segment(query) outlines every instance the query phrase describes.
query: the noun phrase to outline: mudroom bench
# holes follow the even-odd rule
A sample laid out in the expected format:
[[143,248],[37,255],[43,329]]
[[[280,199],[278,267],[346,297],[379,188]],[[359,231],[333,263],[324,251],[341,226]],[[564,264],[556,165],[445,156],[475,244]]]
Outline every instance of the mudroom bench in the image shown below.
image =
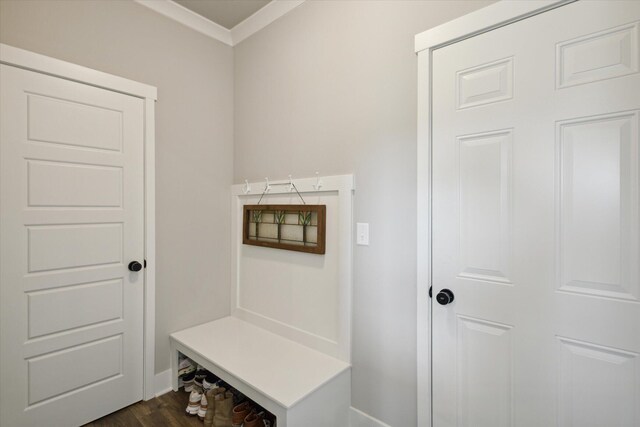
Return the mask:
[[276,416],[278,427],[305,427],[348,426],[350,399],[350,364],[290,340],[235,317],[230,316],[170,334],[172,362],[173,389],[178,391],[178,352],[183,354],[213,373]]

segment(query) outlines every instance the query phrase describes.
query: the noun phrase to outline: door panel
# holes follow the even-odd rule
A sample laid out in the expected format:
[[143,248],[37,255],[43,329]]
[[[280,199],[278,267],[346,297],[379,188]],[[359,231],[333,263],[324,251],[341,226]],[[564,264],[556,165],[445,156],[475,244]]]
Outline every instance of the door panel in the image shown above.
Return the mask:
[[[463,316],[457,316],[457,341],[456,345],[459,351],[457,366],[458,383],[460,387],[457,393],[458,419],[459,425],[464,426],[489,425],[497,427],[507,427],[513,424],[512,395],[513,391],[512,348],[512,339],[511,326]],[[478,395],[476,391],[488,388],[492,391]],[[491,412],[485,409],[492,408]]]
[[28,207],[44,207],[48,206],[65,207],[111,207],[118,208],[122,207],[122,168],[91,165],[80,165],[62,162],[49,162],[29,160],[27,164],[28,196]]
[[[559,413],[559,424],[565,426],[636,426],[637,400],[637,372],[639,368],[638,354],[584,342],[558,337],[560,366]],[[580,410],[576,412],[574,402],[581,402]]]
[[[28,321],[29,329],[28,338],[35,338],[54,333],[123,318],[123,282],[121,278],[116,280],[104,281],[56,288],[28,293]],[[82,301],[82,305],[78,305],[78,301]]]
[[[33,405],[88,385],[123,374],[121,357],[122,351],[122,333],[113,337],[80,345],[28,359],[29,396],[28,405]],[[87,363],[87,361],[97,361],[91,369],[76,369],[76,367]]]
[[556,75],[559,88],[622,76],[638,72],[638,41],[639,25],[637,21],[623,26],[606,29],[557,44],[557,63],[558,69]]
[[627,299],[637,301],[638,293],[638,254],[637,250],[638,234],[638,111],[559,122],[557,126],[559,194],[558,213],[558,270],[558,290],[588,295]]
[[[122,111],[114,110],[99,104],[93,105],[68,99],[60,99],[55,96],[40,94],[27,94],[28,121],[28,140],[33,141],[38,141],[57,144],[62,144],[106,150],[122,151]],[[96,129],[102,130],[97,134]]]
[[433,426],[640,426],[640,371],[637,364],[640,351],[639,251],[639,149],[640,74],[638,70],[640,2],[579,1],[437,50],[433,54],[433,296],[446,287],[455,293],[454,302],[445,306],[432,302]]
[[0,366],[0,424],[10,426],[69,426],[82,424],[142,399],[143,376],[142,361],[143,274],[128,272],[127,265],[130,260],[143,260],[143,101],[137,98],[9,66],[1,65],[0,130],[1,195],[0,296],[2,360]]
[[27,226],[28,273],[45,272],[53,270],[78,268],[88,266],[98,266],[124,262],[122,255],[123,229],[123,223],[109,224],[104,222],[97,224],[47,225]]
[[462,136],[457,139],[458,157],[460,172],[459,178],[460,208],[460,258],[461,262],[459,277],[509,284],[509,225],[511,193],[510,172],[512,136],[511,129],[495,132]]

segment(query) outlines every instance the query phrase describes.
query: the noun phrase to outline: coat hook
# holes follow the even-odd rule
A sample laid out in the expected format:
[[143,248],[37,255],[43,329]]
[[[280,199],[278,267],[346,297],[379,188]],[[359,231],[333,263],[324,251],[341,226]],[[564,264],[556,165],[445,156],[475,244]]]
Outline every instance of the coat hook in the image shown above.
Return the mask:
[[245,180],[245,183],[242,191],[243,191],[244,194],[248,194],[251,190],[251,188],[248,182],[248,180]]
[[270,191],[271,189],[271,184],[270,186],[268,177],[265,177],[265,180],[266,182],[264,191],[265,193]]
[[289,192],[292,192],[294,188],[294,185],[292,179],[292,175],[290,175],[292,174],[288,175],[289,179]]
[[314,184],[312,185],[315,190],[318,191],[323,185],[323,183],[319,176],[319,172],[315,172],[316,178],[316,184]]

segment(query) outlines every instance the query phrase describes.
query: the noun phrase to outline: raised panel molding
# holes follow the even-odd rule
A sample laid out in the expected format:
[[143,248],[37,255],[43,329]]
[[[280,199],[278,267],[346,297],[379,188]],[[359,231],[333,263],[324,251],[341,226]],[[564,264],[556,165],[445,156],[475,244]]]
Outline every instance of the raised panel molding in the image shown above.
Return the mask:
[[28,273],[119,263],[123,263],[123,223],[106,223],[101,224],[46,225],[34,226],[28,226]]
[[639,22],[625,25],[588,35],[557,44],[556,52],[557,57],[556,66],[556,73],[557,87],[561,88],[623,76],[638,72],[639,68],[638,54]]
[[457,141],[459,154],[460,194],[460,272],[458,276],[462,278],[496,282],[503,284],[510,284],[509,269],[511,230],[511,172],[512,130],[501,130],[492,132],[458,137]]
[[28,338],[31,339],[63,331],[67,331],[116,319],[122,319],[124,306],[123,295],[123,282],[121,278],[107,281],[94,282],[32,292],[27,294],[28,308]]
[[[28,110],[28,140],[102,150],[122,152],[122,134],[123,119],[122,112],[98,106],[90,105],[70,100],[60,99],[48,96],[36,94],[27,94]],[[99,133],[95,133],[95,129],[100,129]]]
[[585,426],[640,426],[640,413],[637,408],[640,397],[640,391],[636,385],[639,379],[640,369],[638,354],[622,350],[557,336],[559,343],[559,380],[558,425],[562,427]]
[[[457,321],[457,408],[458,426],[466,426],[470,427],[481,426],[506,427],[514,425],[513,406],[512,326],[464,316],[459,315]],[[492,408],[489,412],[485,408]]]
[[513,57],[504,59],[463,70],[458,72],[456,76],[457,108],[461,109],[503,101],[513,97]]
[[28,207],[122,207],[123,172],[121,167],[117,167],[38,160],[27,160]]
[[561,291],[596,296],[638,301],[639,294],[638,271],[638,224],[640,220],[638,213],[638,111],[614,114],[565,121],[557,123],[557,185],[558,191],[557,214],[557,288]]
[[[123,346],[123,338],[121,334],[111,337],[32,358],[27,361],[28,371],[28,405],[34,405],[67,393],[78,392],[95,384],[123,374],[123,362],[122,358]],[[84,365],[91,364],[92,368],[79,370],[75,367]]]

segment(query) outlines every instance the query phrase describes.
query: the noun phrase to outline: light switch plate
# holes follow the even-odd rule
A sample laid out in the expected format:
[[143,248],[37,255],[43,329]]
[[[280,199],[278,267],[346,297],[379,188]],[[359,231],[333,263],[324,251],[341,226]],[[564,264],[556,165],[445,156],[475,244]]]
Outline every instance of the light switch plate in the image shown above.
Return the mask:
[[367,223],[357,223],[357,237],[356,241],[357,245],[363,245],[368,246],[369,244],[369,224]]

